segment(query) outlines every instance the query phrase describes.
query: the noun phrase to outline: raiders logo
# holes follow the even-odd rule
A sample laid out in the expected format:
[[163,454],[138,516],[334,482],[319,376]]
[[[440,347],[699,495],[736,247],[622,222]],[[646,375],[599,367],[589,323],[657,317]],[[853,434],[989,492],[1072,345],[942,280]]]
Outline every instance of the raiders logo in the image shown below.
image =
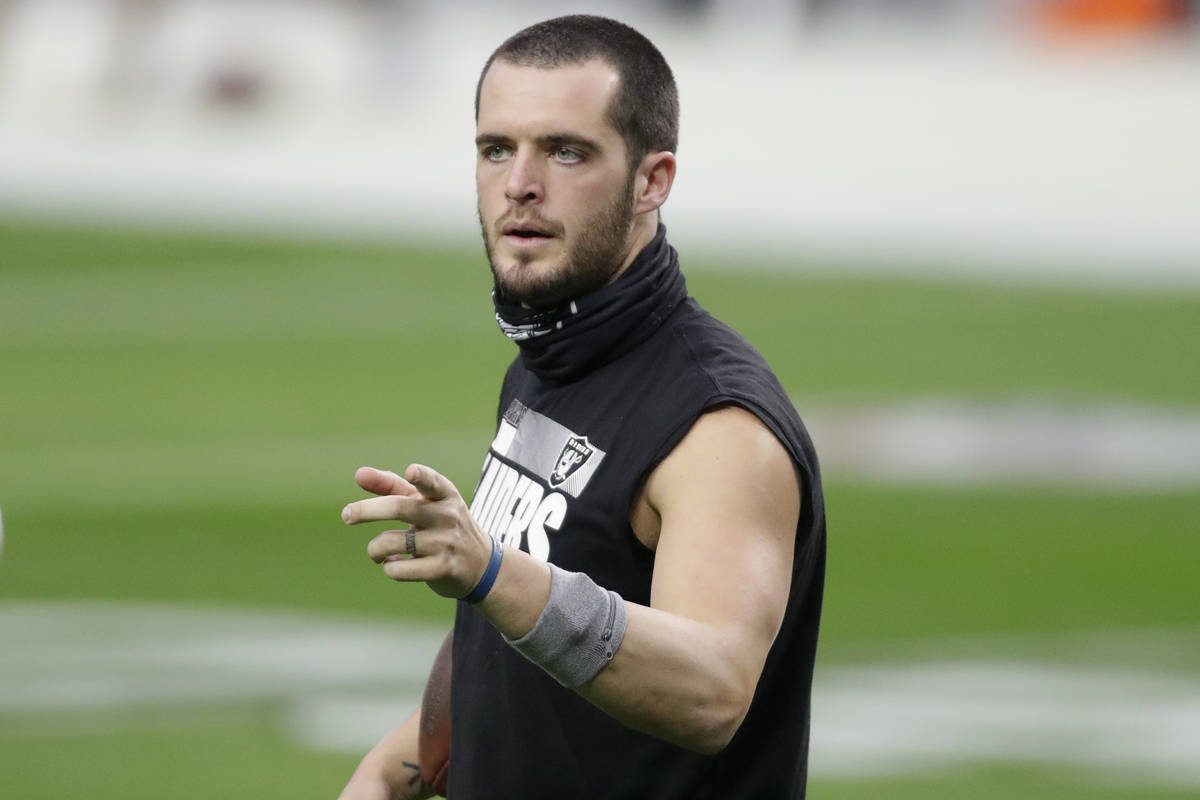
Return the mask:
[[594,453],[594,448],[589,445],[586,436],[582,437],[571,436],[567,441],[560,452],[554,469],[549,477],[549,482],[552,487],[557,487],[570,478]]

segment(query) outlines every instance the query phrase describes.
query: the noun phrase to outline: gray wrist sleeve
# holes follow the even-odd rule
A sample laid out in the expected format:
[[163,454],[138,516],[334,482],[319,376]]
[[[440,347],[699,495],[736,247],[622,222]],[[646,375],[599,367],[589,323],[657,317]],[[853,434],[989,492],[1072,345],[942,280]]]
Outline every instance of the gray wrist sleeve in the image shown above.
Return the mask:
[[508,644],[567,688],[575,688],[594,678],[612,659],[622,642],[626,626],[626,612],[623,599],[617,594],[601,588],[584,573],[567,572],[551,564],[551,585],[549,601],[533,627],[526,635],[514,640],[505,637]]

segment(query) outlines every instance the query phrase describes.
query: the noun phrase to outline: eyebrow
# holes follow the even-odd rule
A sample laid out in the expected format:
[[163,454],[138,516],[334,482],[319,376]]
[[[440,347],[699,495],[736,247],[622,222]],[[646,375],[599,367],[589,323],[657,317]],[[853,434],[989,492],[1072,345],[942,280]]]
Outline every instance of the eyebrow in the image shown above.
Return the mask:
[[576,134],[564,133],[553,133],[548,135],[537,138],[539,143],[548,149],[552,147],[565,146],[573,146],[594,152],[600,151],[601,147],[596,141]]
[[[552,133],[537,138],[537,143],[545,149],[561,146],[574,146],[594,152],[600,152],[602,148],[596,141],[580,135],[571,133]],[[512,144],[512,138],[501,134],[485,133],[477,136],[475,142],[477,147],[500,144]]]
[[502,144],[506,144],[510,142],[510,138],[499,134],[480,134],[475,139],[476,147],[481,147],[485,145]]

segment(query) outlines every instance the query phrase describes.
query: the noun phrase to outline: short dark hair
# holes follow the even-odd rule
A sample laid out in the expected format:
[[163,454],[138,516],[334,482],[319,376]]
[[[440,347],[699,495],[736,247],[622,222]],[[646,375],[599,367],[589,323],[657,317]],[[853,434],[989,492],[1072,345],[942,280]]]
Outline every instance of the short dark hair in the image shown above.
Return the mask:
[[660,51],[643,35],[627,25],[604,17],[589,15],[568,15],[537,23],[513,35],[495,50],[484,65],[476,88],[475,115],[478,120],[481,87],[490,67],[497,59],[514,65],[548,68],[579,64],[598,58],[611,65],[619,75],[620,86],[608,110],[609,121],[624,140],[631,169],[648,153],[662,150],[675,152],[678,144],[679,101],[674,76]]

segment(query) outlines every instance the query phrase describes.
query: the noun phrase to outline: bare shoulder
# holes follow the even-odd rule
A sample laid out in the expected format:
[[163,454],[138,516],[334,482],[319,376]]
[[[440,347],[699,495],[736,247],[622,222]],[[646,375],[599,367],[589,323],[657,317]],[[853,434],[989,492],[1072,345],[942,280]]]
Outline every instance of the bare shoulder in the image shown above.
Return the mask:
[[690,519],[705,515],[715,520],[729,516],[745,520],[748,513],[765,514],[794,528],[800,505],[800,484],[793,460],[781,442],[757,415],[739,406],[727,405],[702,414],[679,443],[648,477],[631,510],[631,523],[639,539],[650,548],[657,549],[664,515]]

